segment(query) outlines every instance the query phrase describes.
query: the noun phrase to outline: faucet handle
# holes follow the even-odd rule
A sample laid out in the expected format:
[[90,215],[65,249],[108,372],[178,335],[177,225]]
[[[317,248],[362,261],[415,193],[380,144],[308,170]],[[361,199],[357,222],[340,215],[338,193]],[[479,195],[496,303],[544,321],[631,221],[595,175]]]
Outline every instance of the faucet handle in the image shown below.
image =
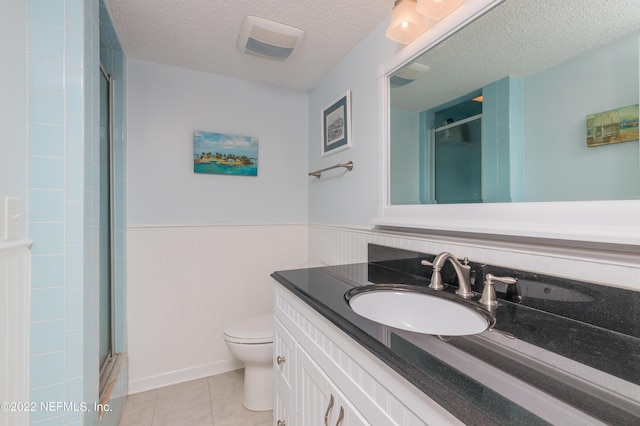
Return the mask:
[[427,260],[422,260],[421,263],[421,265],[427,266],[431,266],[433,268],[433,272],[439,272],[441,269],[441,265],[435,263],[435,259],[434,262],[431,262]]
[[513,284],[517,283],[517,279],[512,277],[498,277],[488,272],[485,277],[484,287],[482,295],[479,301],[479,303],[483,304],[488,307],[496,307],[498,304],[494,285],[494,281],[499,281],[508,284]]
[[432,266],[433,268],[432,273],[431,280],[429,284],[429,288],[436,290],[443,290],[442,279],[440,273],[441,266],[434,263],[422,259],[421,264],[425,266]]

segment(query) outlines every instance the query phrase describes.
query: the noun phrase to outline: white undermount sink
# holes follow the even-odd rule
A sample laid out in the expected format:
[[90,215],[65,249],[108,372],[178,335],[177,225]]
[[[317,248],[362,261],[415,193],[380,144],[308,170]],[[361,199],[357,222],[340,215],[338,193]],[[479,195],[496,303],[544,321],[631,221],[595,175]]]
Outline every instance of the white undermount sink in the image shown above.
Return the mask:
[[456,336],[478,334],[495,325],[495,319],[491,313],[477,304],[461,297],[441,291],[437,291],[426,288],[400,284],[377,284],[358,287],[350,290],[345,294],[345,298],[353,311],[362,316],[373,321],[395,328],[421,333],[445,336]]

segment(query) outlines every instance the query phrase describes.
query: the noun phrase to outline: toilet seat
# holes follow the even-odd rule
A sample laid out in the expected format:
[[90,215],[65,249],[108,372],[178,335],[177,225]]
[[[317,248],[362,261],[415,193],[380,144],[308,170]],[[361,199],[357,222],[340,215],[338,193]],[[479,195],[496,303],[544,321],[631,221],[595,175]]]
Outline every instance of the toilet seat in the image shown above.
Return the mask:
[[224,339],[229,342],[244,344],[252,344],[273,343],[273,316],[270,314],[265,314],[244,319],[233,323],[224,328]]

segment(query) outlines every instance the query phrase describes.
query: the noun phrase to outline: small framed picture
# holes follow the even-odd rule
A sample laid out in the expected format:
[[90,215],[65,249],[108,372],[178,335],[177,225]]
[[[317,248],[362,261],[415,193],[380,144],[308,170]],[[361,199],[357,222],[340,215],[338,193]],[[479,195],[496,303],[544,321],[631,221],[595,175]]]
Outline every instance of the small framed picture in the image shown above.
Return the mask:
[[587,137],[586,141],[588,147],[631,141],[637,141],[639,138],[639,104],[633,105],[608,111],[587,115],[586,119],[587,125]]
[[243,176],[257,176],[258,170],[258,138],[252,137],[202,131],[194,131],[194,173],[217,174]]
[[351,94],[349,90],[347,92],[322,110],[321,122],[322,132],[322,156],[326,156],[349,148],[351,147]]

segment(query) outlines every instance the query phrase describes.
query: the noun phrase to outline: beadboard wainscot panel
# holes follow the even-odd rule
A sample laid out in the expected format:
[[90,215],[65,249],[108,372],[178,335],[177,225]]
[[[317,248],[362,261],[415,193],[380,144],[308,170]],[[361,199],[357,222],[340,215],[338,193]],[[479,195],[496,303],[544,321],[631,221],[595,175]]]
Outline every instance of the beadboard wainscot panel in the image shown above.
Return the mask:
[[[0,402],[17,403],[25,403],[30,400],[29,395],[29,369],[30,275],[31,265],[30,240],[23,240],[7,243],[0,243],[0,378]],[[27,425],[29,421],[28,411],[16,406],[14,411],[0,410],[0,424],[10,426]]]
[[305,267],[308,263],[307,225],[297,224],[285,225],[236,225],[141,227],[127,228],[127,308],[129,363],[129,394],[233,370],[241,367],[241,363],[232,357],[223,340],[224,327],[235,320],[273,311],[273,281],[270,276],[273,271]]
[[310,224],[309,229],[309,263],[333,265],[367,262],[367,247],[369,243],[432,254],[448,251],[460,258],[468,257],[471,261],[524,270],[571,279],[640,291],[640,257],[637,253],[576,248],[557,246],[547,240],[548,245],[518,243],[503,241],[485,241],[478,239],[416,233],[328,225]]

